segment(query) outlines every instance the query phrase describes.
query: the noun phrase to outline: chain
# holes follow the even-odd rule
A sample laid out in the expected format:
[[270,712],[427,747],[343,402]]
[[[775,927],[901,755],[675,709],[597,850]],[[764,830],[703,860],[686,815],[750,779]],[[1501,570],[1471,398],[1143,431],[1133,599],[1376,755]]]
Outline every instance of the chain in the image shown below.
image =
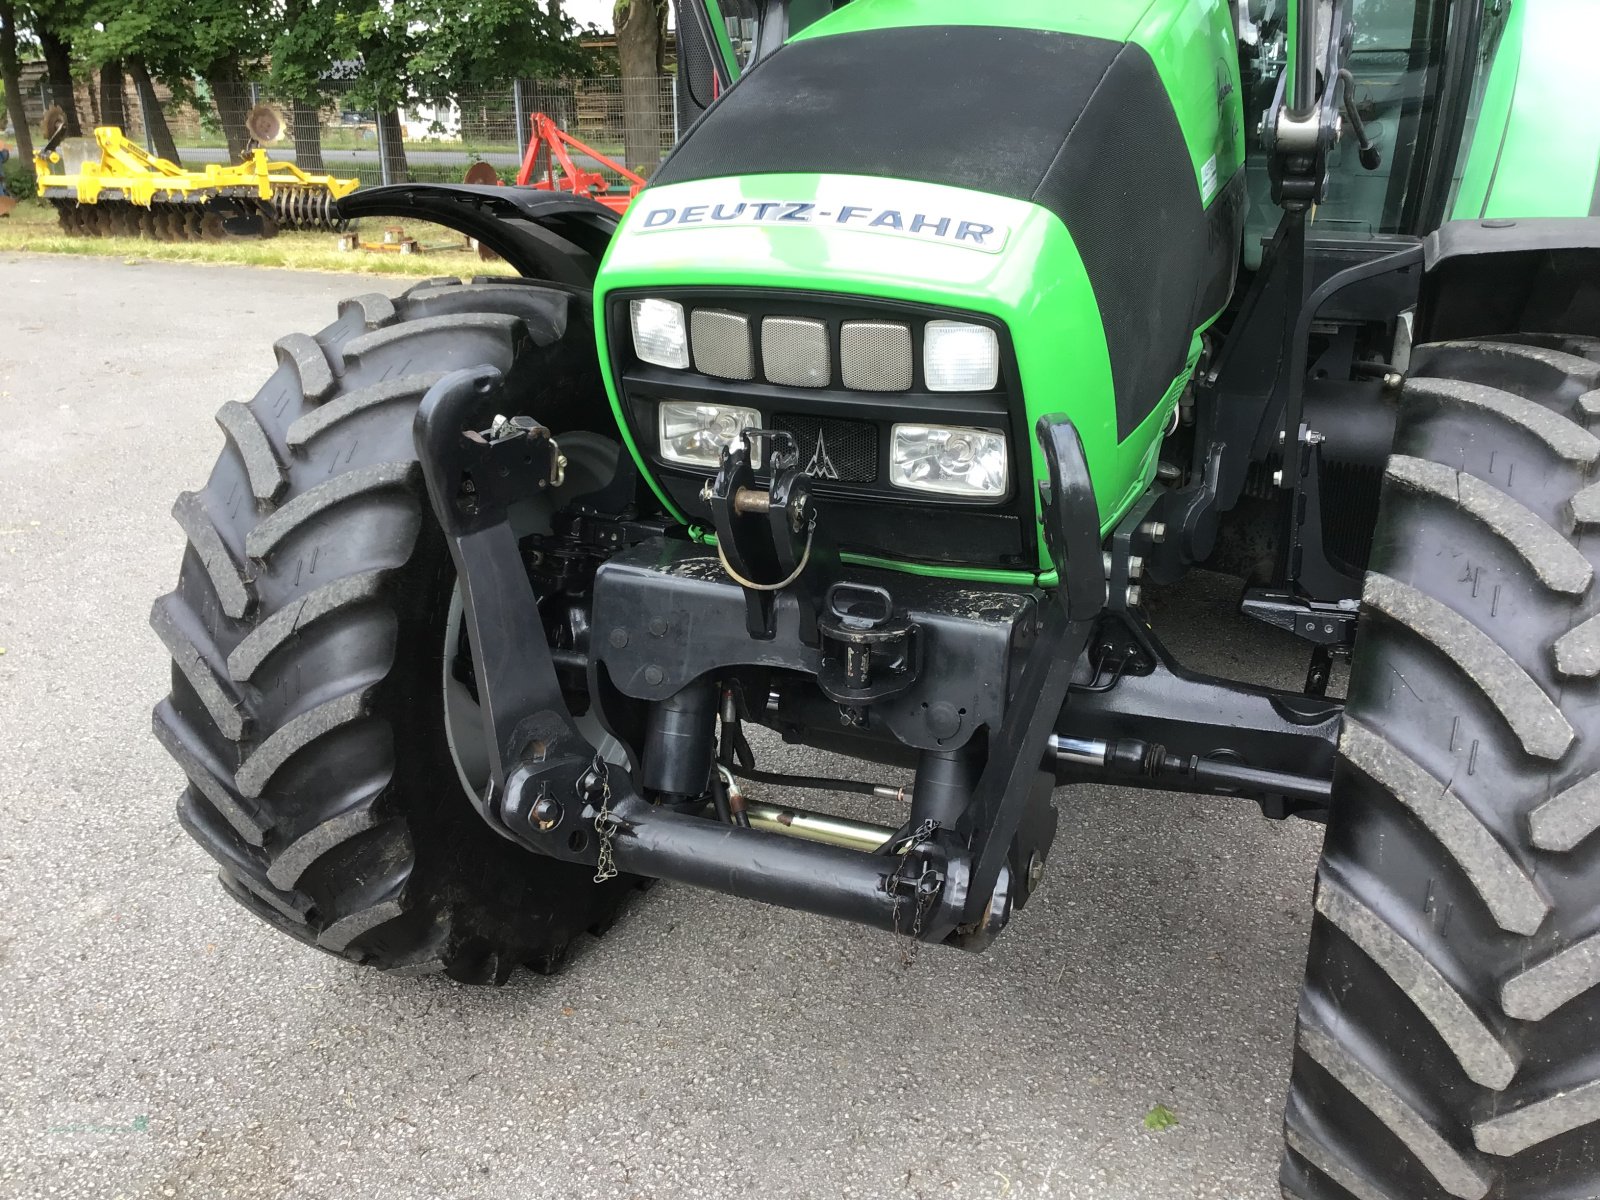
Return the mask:
[[[912,852],[923,843],[929,840],[938,828],[938,823],[930,818],[923,821],[904,841],[899,851],[900,861],[886,880],[886,886],[892,897],[892,924],[894,935],[899,936],[901,932],[902,883],[906,882],[903,872]],[[938,873],[931,868],[926,868],[914,884],[916,899],[910,931],[910,945],[901,949],[902,966],[908,969],[914,965],[920,944],[920,936],[925,918],[938,889]]]
[[592,769],[599,782],[601,791],[601,803],[594,819],[594,826],[598,843],[597,869],[594,878],[594,883],[603,883],[617,876],[618,872],[613,855],[613,838],[619,827],[618,823],[610,808],[612,792],[609,780],[608,763],[597,753]]
[[940,880],[937,872],[928,867],[919,878],[916,885],[917,898],[908,946],[903,949],[902,964],[905,969],[910,969],[914,965],[921,943],[920,937],[925,917],[930,909],[940,886]]

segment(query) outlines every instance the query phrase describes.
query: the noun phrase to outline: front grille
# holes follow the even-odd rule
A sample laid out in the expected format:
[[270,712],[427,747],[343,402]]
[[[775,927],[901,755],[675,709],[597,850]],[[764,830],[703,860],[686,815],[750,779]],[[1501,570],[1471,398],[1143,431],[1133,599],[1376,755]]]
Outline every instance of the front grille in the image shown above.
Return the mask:
[[695,308],[691,314],[690,337],[695,369],[706,374],[734,380],[751,380],[754,376],[754,364],[749,319],[742,314],[709,308]]
[[820,418],[797,414],[778,414],[773,421],[776,428],[790,433],[795,439],[802,469],[813,478],[849,483],[874,483],[878,479],[876,426],[868,422]]
[[844,322],[840,329],[840,361],[842,382],[846,388],[875,391],[904,391],[910,389],[914,380],[914,357],[910,327],[902,323],[886,322]]
[[813,388],[827,387],[831,380],[828,331],[824,321],[786,317],[767,317],[761,323],[761,348],[765,378],[772,383],[785,386]]

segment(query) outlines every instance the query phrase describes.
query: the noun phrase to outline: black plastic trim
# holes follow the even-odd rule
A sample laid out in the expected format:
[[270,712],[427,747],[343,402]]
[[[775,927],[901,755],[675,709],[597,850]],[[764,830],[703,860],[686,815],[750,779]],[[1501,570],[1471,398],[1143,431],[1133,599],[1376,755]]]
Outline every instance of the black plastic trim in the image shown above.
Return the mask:
[[427,220],[465,234],[505,259],[525,277],[585,287],[592,286],[600,262],[620,219],[616,213],[588,197],[540,189],[483,185],[403,184],[359,190],[336,204],[341,221],[373,216],[408,217]]

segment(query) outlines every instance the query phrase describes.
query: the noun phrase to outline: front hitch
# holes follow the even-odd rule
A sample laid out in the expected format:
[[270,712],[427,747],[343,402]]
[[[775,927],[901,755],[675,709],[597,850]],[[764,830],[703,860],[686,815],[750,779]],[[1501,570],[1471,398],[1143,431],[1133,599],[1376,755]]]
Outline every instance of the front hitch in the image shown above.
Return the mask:
[[[988,945],[1023,899],[1053,830],[1042,825],[1050,794],[1044,761],[1071,675],[1104,598],[1096,509],[1081,445],[1065,418],[1038,427],[1052,481],[1043,501],[1047,537],[1068,586],[1058,590],[1014,693],[990,738],[990,754],[964,814],[947,829],[932,821],[890,837],[871,851],[734,826],[650,800],[627,771],[607,762],[578,729],[562,693],[533,588],[508,517],[513,504],[558,485],[563,460],[558,443],[535,419],[519,417],[478,428],[505,399],[500,372],[486,367],[449,374],[428,391],[415,419],[414,438],[432,506],[455,564],[484,723],[491,779],[474,801],[484,819],[502,835],[537,853],[596,866],[597,883],[621,872],[664,878],[973,949]],[[861,608],[874,597],[844,592],[832,595],[830,637],[846,650],[834,687],[866,694],[915,677],[916,649],[890,615]],[[727,515],[759,517],[768,532],[811,530],[805,478],[783,470],[770,493],[733,471],[726,478]],[[792,543],[765,564],[743,564],[804,575],[808,562]]]

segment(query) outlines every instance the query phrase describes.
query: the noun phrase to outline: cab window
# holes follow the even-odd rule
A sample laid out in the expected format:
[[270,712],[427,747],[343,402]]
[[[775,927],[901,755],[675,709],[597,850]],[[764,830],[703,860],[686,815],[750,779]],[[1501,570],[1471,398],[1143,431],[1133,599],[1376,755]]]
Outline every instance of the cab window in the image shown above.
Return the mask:
[[[1362,168],[1355,140],[1348,130],[1331,154],[1328,198],[1314,212],[1313,231],[1366,236],[1416,231],[1424,165],[1432,135],[1451,9],[1465,10],[1444,0],[1356,0],[1351,11],[1355,32],[1349,64],[1357,110],[1384,160],[1375,172]],[[1280,216],[1271,199],[1265,159],[1256,123],[1271,105],[1286,53],[1286,0],[1250,0],[1248,23],[1242,22],[1241,46],[1250,146],[1251,215],[1247,231],[1246,266],[1259,265],[1262,238],[1270,239]],[[1248,45],[1253,25],[1255,46]]]

